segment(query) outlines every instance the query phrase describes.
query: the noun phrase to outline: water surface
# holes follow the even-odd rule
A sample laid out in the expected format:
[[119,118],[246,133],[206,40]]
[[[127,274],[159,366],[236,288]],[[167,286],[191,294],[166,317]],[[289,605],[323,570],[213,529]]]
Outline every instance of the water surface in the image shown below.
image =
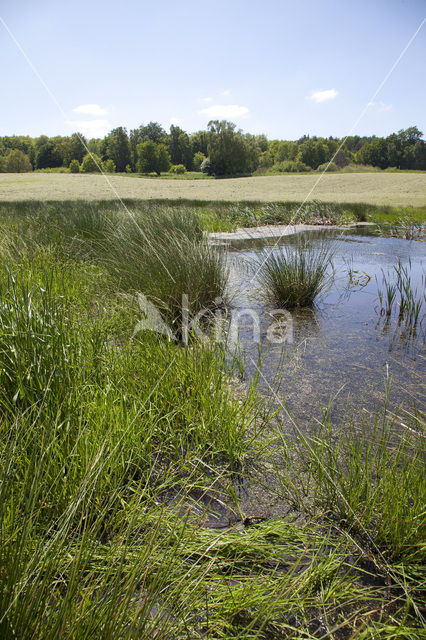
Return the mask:
[[[407,412],[424,408],[425,338],[425,322],[410,336],[394,319],[387,325],[379,314],[378,288],[383,272],[391,269],[398,259],[406,266],[410,260],[413,285],[421,296],[425,249],[424,242],[379,237],[370,230],[342,230],[322,230],[305,233],[305,237],[314,243],[324,242],[333,244],[335,277],[334,284],[317,302],[314,308],[295,311],[291,315],[293,342],[282,345],[272,345],[266,338],[268,328],[275,319],[270,315],[274,309],[259,297],[260,284],[254,276],[252,266],[257,255],[267,246],[273,247],[276,240],[246,240],[230,244],[228,251],[231,267],[231,288],[233,292],[233,314],[240,312],[239,341],[244,360],[246,378],[258,375],[260,388],[268,394],[273,390],[302,426],[307,426],[312,420],[319,419],[332,399],[331,418],[338,425],[347,410],[358,420],[373,414],[388,396],[388,409],[400,416],[400,423],[408,418]],[[261,345],[253,341],[253,324],[251,318],[240,313],[245,309],[255,310],[260,315]],[[296,241],[293,235],[280,241],[291,245]]]

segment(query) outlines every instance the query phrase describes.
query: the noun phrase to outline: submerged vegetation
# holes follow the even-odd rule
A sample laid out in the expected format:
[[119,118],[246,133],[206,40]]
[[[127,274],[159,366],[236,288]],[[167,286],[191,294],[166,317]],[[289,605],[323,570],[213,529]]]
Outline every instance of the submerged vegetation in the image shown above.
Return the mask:
[[[85,203],[2,205],[0,212],[0,521],[0,634],[1,638],[157,639],[233,638],[248,639],[343,638],[424,638],[425,532],[425,428],[418,414],[404,416],[404,430],[382,414],[358,433],[348,422],[337,432],[325,418],[320,430],[308,435],[293,423],[297,438],[285,431],[272,400],[260,397],[252,385],[239,395],[232,390],[221,349],[192,341],[186,346],[149,331],[134,331],[141,317],[135,293],[140,291],[159,304],[164,317],[174,319],[182,291],[193,284],[192,311],[212,303],[223,292],[227,276],[220,253],[205,243],[202,230],[221,223],[220,208],[210,213],[205,206],[163,208],[156,204],[131,207],[132,220],[115,206]],[[278,500],[275,518],[263,519],[261,503],[257,513],[243,513],[237,489],[252,477],[264,486],[266,498]],[[235,208],[234,219],[247,213],[243,205]]]

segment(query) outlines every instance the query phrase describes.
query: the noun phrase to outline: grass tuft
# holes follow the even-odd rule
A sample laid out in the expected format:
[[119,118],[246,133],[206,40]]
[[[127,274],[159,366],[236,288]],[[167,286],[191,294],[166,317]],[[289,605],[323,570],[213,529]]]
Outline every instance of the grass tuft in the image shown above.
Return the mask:
[[282,245],[272,251],[265,249],[256,260],[254,267],[261,285],[261,295],[271,302],[282,306],[287,309],[312,306],[319,294],[329,287],[332,281],[332,274],[331,270],[333,253],[332,247],[325,243],[312,247],[299,237],[293,245]]

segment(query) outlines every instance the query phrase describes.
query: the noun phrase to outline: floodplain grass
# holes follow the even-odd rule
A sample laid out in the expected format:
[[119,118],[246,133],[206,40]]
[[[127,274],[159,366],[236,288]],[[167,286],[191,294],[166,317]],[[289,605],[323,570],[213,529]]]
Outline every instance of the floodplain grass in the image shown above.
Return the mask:
[[120,176],[109,174],[106,179],[103,175],[58,173],[0,174],[0,199],[6,201],[46,199],[60,201],[71,199],[104,200],[115,200],[118,192],[120,198],[145,200],[158,199],[168,200],[183,199],[234,202],[246,201],[253,202],[273,202],[315,200],[334,203],[363,203],[394,206],[426,206],[426,172],[414,173],[378,173],[334,173],[307,175],[266,176],[202,180],[141,177]]
[[[420,467],[424,456],[424,429],[418,416],[405,419],[410,429],[395,441],[386,422],[376,419],[373,436],[369,429],[348,439],[346,424],[339,439],[326,427],[309,440],[301,430],[295,459],[288,436],[280,431],[277,446],[282,454],[275,468],[281,494],[304,509],[309,519],[304,526],[284,517],[245,526],[243,520],[223,529],[205,529],[199,495],[223,502],[232,491],[235,476],[242,480],[259,465],[272,463],[263,433],[271,434],[271,416],[277,410],[251,387],[238,398],[230,387],[221,351],[192,341],[187,347],[144,330],[131,338],[140,314],[130,285],[121,286],[115,259],[111,261],[103,243],[115,227],[117,211],[113,206],[105,217],[97,204],[2,207],[0,215],[0,356],[2,393],[0,397],[0,637],[7,639],[52,639],[213,638],[268,639],[289,638],[422,638],[425,630],[422,590],[424,586],[425,479]],[[200,240],[200,225],[193,220],[182,222],[179,213],[150,208],[148,214],[175,225],[178,239]],[[140,261],[140,254],[129,252],[126,260]]]

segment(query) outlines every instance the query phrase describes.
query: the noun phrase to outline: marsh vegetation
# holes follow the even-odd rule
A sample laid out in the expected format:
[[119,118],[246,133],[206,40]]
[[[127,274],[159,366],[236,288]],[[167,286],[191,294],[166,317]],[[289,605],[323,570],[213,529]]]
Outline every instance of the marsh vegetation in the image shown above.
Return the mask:
[[[165,318],[176,318],[176,303],[189,282],[193,285],[192,312],[221,296],[227,284],[227,269],[220,252],[205,241],[202,230],[233,218],[232,207],[217,214],[198,206],[182,215],[182,208],[141,205],[131,209],[132,220],[118,208],[84,203],[1,205],[0,283],[0,501],[1,525],[0,578],[0,634],[2,638],[172,639],[203,638],[421,638],[425,628],[425,429],[419,411],[407,416],[404,431],[385,409],[352,430],[349,417],[332,429],[328,413],[313,434],[291,419],[291,434],[274,397],[259,394],[254,380],[239,394],[230,383],[233,371],[220,344],[201,345],[194,339],[186,346],[149,331],[133,332],[141,317],[136,294],[139,290],[158,304]],[[264,492],[256,511],[246,511],[240,489],[254,481]],[[276,504],[274,515],[265,515],[268,502]]]

